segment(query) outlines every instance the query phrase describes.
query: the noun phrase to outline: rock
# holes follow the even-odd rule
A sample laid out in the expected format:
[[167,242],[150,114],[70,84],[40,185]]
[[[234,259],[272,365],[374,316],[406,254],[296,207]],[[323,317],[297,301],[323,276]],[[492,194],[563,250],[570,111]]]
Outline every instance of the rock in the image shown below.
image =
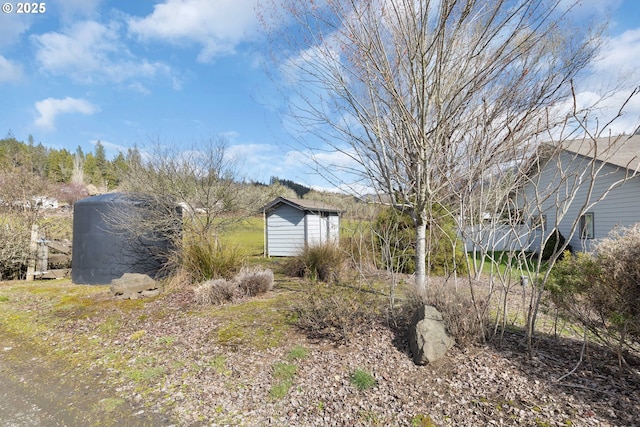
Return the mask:
[[445,354],[456,342],[446,332],[442,314],[434,306],[424,305],[418,309],[414,316],[408,331],[407,336],[412,354],[414,363],[421,365],[432,363],[442,358]]
[[156,281],[147,275],[136,273],[125,273],[122,277],[112,280],[110,286],[111,294],[115,297],[123,299],[136,299],[142,296],[155,296],[160,292]]

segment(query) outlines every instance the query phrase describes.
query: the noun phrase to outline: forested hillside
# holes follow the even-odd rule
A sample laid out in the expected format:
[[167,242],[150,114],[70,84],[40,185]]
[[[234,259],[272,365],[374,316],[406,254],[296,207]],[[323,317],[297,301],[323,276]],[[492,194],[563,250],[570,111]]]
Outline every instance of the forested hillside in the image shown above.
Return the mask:
[[46,147],[41,143],[35,144],[33,137],[30,136],[27,142],[17,140],[9,133],[6,137],[0,140],[0,171],[30,175],[35,179],[43,180],[50,183],[71,184],[91,184],[109,189],[113,189],[118,185],[120,177],[119,171],[126,166],[127,157],[135,155],[135,150],[129,150],[126,157],[122,152],[112,159],[108,159],[103,145],[98,140],[93,152],[84,153],[80,146],[73,153],[64,148],[60,149]]

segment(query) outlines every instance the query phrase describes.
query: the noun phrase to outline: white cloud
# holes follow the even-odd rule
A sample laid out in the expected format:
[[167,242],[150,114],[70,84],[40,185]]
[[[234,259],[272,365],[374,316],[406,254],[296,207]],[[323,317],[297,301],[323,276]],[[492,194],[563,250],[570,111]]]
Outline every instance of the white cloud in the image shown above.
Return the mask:
[[162,3],[154,6],[154,12],[145,18],[130,18],[129,23],[130,32],[148,40],[158,39],[168,41],[173,43],[192,42],[199,44],[202,48],[198,57],[199,61],[208,62],[220,55],[233,53],[236,46],[247,38],[249,34],[256,28],[258,23],[255,11],[256,0],[167,0]]
[[68,21],[78,17],[87,17],[95,15],[102,0],[58,0],[56,3],[57,9],[59,10],[63,20]]
[[117,83],[138,78],[151,78],[160,73],[167,73],[171,70],[163,63],[151,63],[146,60],[134,57],[125,45],[119,39],[119,25],[113,22],[107,25],[92,21],[82,21],[60,32],[53,32],[31,36],[37,49],[36,58],[43,70],[55,75],[67,75],[77,81],[85,83],[91,83],[97,80]]
[[602,20],[603,17],[607,17],[623,3],[623,0],[609,0],[605,2],[601,0],[581,0],[577,2],[574,0],[561,0],[560,5],[560,10],[564,11],[570,8],[572,13],[573,18],[577,21],[588,19],[598,19]]
[[55,129],[55,119],[59,114],[70,113],[80,113],[86,115],[91,115],[99,111],[99,108],[85,100],[76,98],[67,97],[63,99],[48,98],[41,101],[36,102],[35,107],[39,114],[39,116],[35,121],[35,125],[46,130],[51,130]]
[[149,89],[139,82],[134,82],[130,84],[129,83],[128,87],[133,90],[143,95],[149,95],[152,93]]
[[[626,105],[621,117],[616,118],[619,111],[640,80],[640,29],[631,29],[617,36],[606,39],[598,57],[590,66],[590,75],[581,81],[576,82],[577,92],[577,108],[592,108],[590,124],[593,128],[597,127],[600,132],[603,126],[615,118],[614,122],[603,131],[610,131],[615,134],[633,132],[640,123],[640,95],[634,96]],[[572,105],[566,105],[567,112]]]
[[15,82],[20,80],[23,76],[23,70],[21,65],[13,62],[0,55],[0,84],[5,83]]
[[640,28],[626,31],[620,35],[606,40],[599,56],[592,66],[596,78],[611,80],[612,78],[623,83],[625,81],[633,85],[637,84],[638,79],[632,80],[628,79],[639,72],[640,66]]
[[240,133],[236,131],[230,130],[231,131],[227,131],[220,133],[220,136],[225,139],[231,141],[237,140],[240,136]]
[[12,45],[18,41],[23,33],[29,29],[34,18],[29,15],[17,15],[13,13],[8,14],[0,13],[0,47],[3,47]]

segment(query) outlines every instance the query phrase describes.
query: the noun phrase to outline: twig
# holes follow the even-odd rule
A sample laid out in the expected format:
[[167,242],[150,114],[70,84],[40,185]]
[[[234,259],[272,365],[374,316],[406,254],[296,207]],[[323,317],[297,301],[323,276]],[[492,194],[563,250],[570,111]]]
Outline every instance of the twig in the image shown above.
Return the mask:
[[580,356],[579,360],[573,369],[559,378],[558,377],[557,382],[559,382],[563,380],[567,377],[575,372],[578,368],[582,362],[585,351],[587,340],[586,327],[584,330],[583,342],[580,354]]
[[605,394],[613,396],[617,395],[617,393],[611,392],[596,388],[584,386],[578,384],[566,383],[562,383],[561,386],[573,388]]

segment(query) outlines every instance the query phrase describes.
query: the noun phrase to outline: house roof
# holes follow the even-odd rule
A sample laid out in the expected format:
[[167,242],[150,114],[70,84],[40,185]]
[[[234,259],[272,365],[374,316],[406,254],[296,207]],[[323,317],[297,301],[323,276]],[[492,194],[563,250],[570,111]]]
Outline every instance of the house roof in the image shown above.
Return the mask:
[[595,158],[604,162],[630,170],[640,172],[640,135],[633,135],[629,136],[623,135],[622,136],[614,137],[599,138],[595,140],[587,139],[582,139],[567,141],[563,143],[563,148],[567,151],[581,155],[590,158]]
[[338,213],[340,210],[336,208],[319,201],[298,199],[290,199],[282,197],[279,197],[274,200],[263,207],[263,211],[270,211],[274,209],[281,204],[286,204],[303,211],[324,212],[333,212]]

